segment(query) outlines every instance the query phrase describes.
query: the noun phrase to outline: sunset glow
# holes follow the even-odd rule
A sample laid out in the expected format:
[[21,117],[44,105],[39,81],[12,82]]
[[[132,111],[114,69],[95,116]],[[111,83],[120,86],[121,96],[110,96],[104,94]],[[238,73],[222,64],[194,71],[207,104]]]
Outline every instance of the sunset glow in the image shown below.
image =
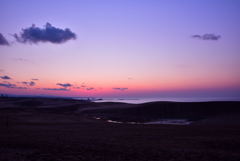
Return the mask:
[[[236,97],[240,100],[240,48],[239,43],[240,29],[239,16],[240,2],[225,0],[182,1],[174,0],[169,3],[155,0],[145,1],[112,1],[108,0],[98,1],[86,1],[82,0],[58,1],[3,0],[0,5],[2,25],[0,27],[0,33],[3,37],[0,46],[0,93],[22,95],[46,95],[80,97],[186,97],[194,96],[199,97],[209,96],[214,97]],[[57,38],[49,37],[55,34],[56,31]]]

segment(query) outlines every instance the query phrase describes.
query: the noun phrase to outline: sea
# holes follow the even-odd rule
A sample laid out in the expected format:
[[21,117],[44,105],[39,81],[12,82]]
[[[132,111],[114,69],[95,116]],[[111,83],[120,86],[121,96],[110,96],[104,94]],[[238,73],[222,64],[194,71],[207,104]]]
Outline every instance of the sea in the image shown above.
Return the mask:
[[83,97],[78,97],[73,99],[82,100],[89,100],[95,102],[120,102],[125,103],[138,104],[150,102],[164,101],[181,102],[201,102],[218,101],[240,101],[240,97],[203,97],[164,97],[146,98],[101,98]]

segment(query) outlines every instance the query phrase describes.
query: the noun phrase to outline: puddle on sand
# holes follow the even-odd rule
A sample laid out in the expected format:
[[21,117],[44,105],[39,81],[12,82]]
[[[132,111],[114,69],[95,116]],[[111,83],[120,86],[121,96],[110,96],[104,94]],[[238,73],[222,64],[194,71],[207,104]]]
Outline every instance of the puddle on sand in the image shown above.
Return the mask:
[[[123,122],[112,120],[105,120],[109,123],[125,124],[144,124],[148,125],[149,123],[149,125],[154,124],[172,125],[188,125],[192,123],[193,122],[186,120],[188,119],[159,119],[161,120],[146,122],[142,123],[136,122]],[[94,119],[99,120],[103,119],[99,117],[94,117]]]

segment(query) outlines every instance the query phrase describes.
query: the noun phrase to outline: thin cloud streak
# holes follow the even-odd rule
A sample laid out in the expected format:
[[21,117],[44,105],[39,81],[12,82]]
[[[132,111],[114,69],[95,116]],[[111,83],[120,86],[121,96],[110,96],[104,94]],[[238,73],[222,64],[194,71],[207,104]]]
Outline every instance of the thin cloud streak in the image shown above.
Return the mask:
[[68,83],[59,83],[55,84],[61,86],[65,88],[70,87],[72,87],[72,84]]
[[128,88],[112,88],[113,90],[117,90],[122,91],[128,90]]
[[42,90],[46,90],[59,91],[70,91],[70,89],[64,88],[41,88]]
[[190,36],[195,39],[206,40],[211,40],[216,41],[220,39],[221,37],[221,35],[210,34],[206,33],[208,34],[198,35],[198,34]]
[[88,88],[85,89],[87,90],[94,90],[96,88],[90,87]]

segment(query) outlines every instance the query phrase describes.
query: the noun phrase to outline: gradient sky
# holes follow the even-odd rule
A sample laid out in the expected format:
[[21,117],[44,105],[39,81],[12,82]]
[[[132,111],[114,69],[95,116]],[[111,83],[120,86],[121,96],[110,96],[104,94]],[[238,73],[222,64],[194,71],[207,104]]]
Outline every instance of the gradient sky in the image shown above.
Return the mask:
[[[43,0],[39,1],[29,0],[0,0],[0,32],[8,41],[10,45],[0,45],[0,76],[8,76],[12,79],[0,79],[1,84],[16,84],[12,89],[0,85],[0,93],[17,94],[38,94],[72,96],[122,97],[192,97],[196,96],[203,97],[240,97],[240,47],[239,43],[240,35],[240,0],[234,0],[126,0]],[[34,24],[41,29],[48,21],[55,27],[63,29],[68,28],[77,35],[77,39],[58,44],[54,44],[50,42],[41,42],[34,44],[17,42],[13,37],[14,33],[18,33]],[[222,36],[217,40],[205,40],[191,37],[194,35],[203,35],[205,34],[213,34]],[[56,83],[69,83],[73,86],[65,88],[68,90],[48,90],[62,88]],[[31,86],[21,83],[34,81],[35,85]],[[28,89],[20,89],[15,87],[25,87]],[[30,80],[36,78],[40,80]]]

